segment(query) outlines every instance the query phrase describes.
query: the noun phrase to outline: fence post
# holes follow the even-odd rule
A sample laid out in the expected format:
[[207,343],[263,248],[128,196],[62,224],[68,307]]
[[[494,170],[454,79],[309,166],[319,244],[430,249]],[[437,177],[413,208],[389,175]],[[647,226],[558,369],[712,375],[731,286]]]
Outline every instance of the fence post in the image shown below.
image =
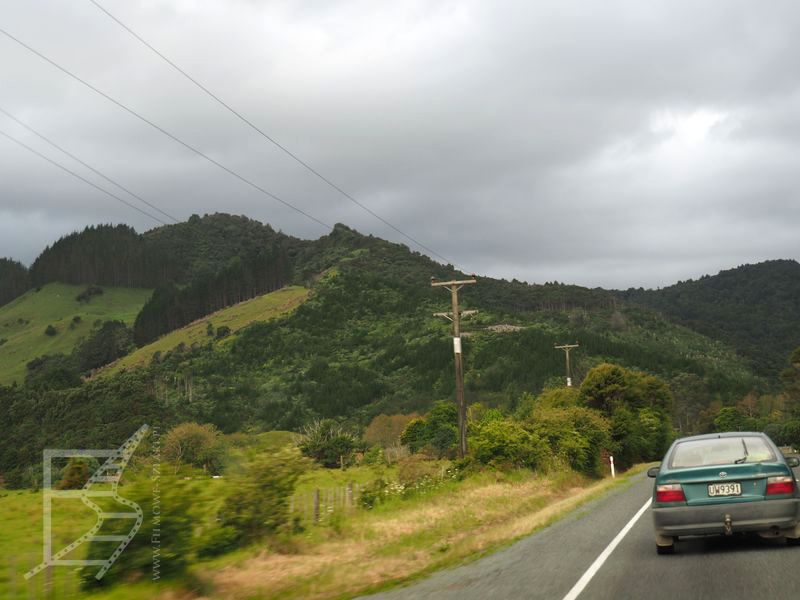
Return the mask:
[[320,515],[320,490],[315,488],[313,499],[313,520],[314,524],[319,523]]

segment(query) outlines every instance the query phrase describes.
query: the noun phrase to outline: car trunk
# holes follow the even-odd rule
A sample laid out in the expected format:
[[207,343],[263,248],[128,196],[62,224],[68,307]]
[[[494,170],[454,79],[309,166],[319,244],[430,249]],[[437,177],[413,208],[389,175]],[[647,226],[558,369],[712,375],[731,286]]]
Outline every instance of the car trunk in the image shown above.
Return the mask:
[[[780,463],[746,463],[738,464],[719,465],[698,467],[687,469],[664,481],[664,483],[681,483],[688,505],[694,505],[747,502],[765,499],[767,478],[771,476],[787,475],[787,469]],[[728,495],[731,490],[724,487],[718,489],[718,495],[712,496],[709,492],[709,486],[715,484],[741,484],[741,493],[737,495]]]

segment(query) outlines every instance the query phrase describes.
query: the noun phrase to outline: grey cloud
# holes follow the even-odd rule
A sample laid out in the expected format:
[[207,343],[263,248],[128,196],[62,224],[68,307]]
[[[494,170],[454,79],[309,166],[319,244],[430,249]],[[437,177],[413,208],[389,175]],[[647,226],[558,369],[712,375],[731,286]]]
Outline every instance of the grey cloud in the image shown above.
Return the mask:
[[[748,2],[516,2],[234,2],[134,4],[105,0],[105,6],[264,129],[395,225],[465,268],[496,276],[536,281],[555,280],[612,287],[657,286],[763,258],[798,258],[793,232],[798,216],[798,173],[791,155],[800,138],[800,44],[793,33],[800,9],[788,0],[760,7]],[[331,190],[197,91],[87,2],[55,4],[41,1],[0,3],[4,27],[188,142],[326,222],[344,222],[364,232],[409,242]],[[218,210],[246,214],[296,236],[317,237],[322,228],[251,190],[0,37],[0,78],[6,83],[0,104],[176,217]],[[29,261],[57,236],[89,223],[125,221],[143,230],[155,224],[0,140],[0,253]],[[38,224],[24,237],[16,232],[25,221]],[[0,128],[24,135],[3,117]],[[696,114],[720,117],[708,126]]]

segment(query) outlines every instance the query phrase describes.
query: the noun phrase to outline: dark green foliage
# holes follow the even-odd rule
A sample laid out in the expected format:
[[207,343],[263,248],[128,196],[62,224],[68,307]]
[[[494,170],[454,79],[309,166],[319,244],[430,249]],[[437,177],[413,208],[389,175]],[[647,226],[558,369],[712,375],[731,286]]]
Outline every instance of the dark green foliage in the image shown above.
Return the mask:
[[86,372],[110,363],[127,354],[134,348],[132,331],[122,321],[107,321],[97,330],[92,332],[88,338],[75,349],[77,364],[80,371]]
[[44,332],[45,334],[46,335],[51,337],[57,335],[58,333],[57,329],[51,324],[49,324],[46,328]]
[[216,339],[221,339],[226,337],[230,335],[231,331],[230,327],[224,325],[217,328],[215,335]]
[[90,285],[84,290],[75,297],[78,302],[82,302],[89,303],[94,296],[103,295],[103,290],[100,286],[94,285]]
[[85,459],[70,458],[62,473],[61,478],[55,486],[55,489],[64,490],[81,489],[90,477],[89,466]]
[[719,432],[740,431],[748,431],[756,428],[755,422],[747,417],[738,409],[734,407],[724,407],[719,412],[714,420],[714,429]]
[[8,258],[0,258],[0,307],[23,294],[31,288],[31,284],[28,270],[23,264]]
[[26,365],[27,371],[25,383],[28,388],[39,390],[60,390],[81,386],[81,380],[74,357],[60,354],[45,355],[31,361]]
[[611,364],[602,364],[589,371],[580,389],[580,398],[587,406],[599,410],[610,420],[611,430],[610,450],[621,467],[626,468],[638,462],[657,460],[662,457],[673,437],[671,425],[672,395],[666,383],[658,378]]
[[0,423],[13,424],[5,428],[0,439],[0,472],[12,488],[25,484],[25,472],[29,465],[40,465],[43,448],[116,448],[143,424],[159,425],[165,429],[174,423],[175,418],[171,409],[155,399],[151,383],[140,373],[129,373],[104,381],[93,381],[80,386],[62,390],[49,388],[43,389],[0,387]]
[[[296,451],[282,450],[271,454],[264,453],[256,455],[247,466],[243,475],[235,480],[231,495],[227,498],[219,516],[222,527],[233,531],[238,542],[242,544],[262,539],[285,530],[290,524],[289,502],[293,494],[297,480],[308,466]],[[230,543],[234,535],[229,531],[214,538],[214,545],[218,546],[222,543]]]
[[412,453],[427,449],[431,450],[438,458],[453,455],[458,443],[458,415],[457,408],[453,402],[445,401],[438,401],[424,418],[414,419],[407,425],[400,438],[401,443],[408,446]]
[[303,428],[303,436],[298,446],[303,455],[315,460],[323,466],[329,468],[340,468],[351,464],[355,451],[364,449],[363,444],[357,436],[345,430],[334,421],[326,419],[321,421],[316,421]]
[[537,433],[526,430],[522,424],[506,418],[495,418],[474,425],[468,440],[469,453],[480,463],[497,467],[536,468],[548,466],[551,455],[548,445]]
[[524,419],[525,426],[535,435],[546,442],[552,454],[560,463],[586,475],[599,476],[603,474],[603,466],[601,462],[601,452],[611,447],[610,427],[608,421],[595,410],[577,406],[553,407],[540,400],[530,415]]
[[138,315],[134,327],[134,340],[141,346],[168,332],[183,326],[215,311],[280,288],[290,282],[291,272],[287,259],[280,248],[276,247],[246,259],[234,257],[226,267],[216,272],[197,276],[187,287],[179,287],[170,284],[157,289]]
[[723,271],[714,276],[705,276],[696,281],[690,280],[659,290],[630,289],[618,294],[624,299],[654,308],[703,334],[730,344],[751,361],[757,372],[765,376],[774,376],[776,369],[800,338],[800,264],[793,260],[774,260]]
[[210,321],[206,323],[206,335],[210,337],[214,337],[214,328],[211,322]]
[[[154,479],[142,477],[120,488],[121,496],[138,504],[143,512],[144,519],[141,527],[119,558],[100,581],[94,577],[100,567],[87,565],[81,569],[82,588],[87,589],[105,587],[127,580],[146,578],[150,580],[157,576],[159,580],[177,577],[185,572],[191,556],[194,519],[191,512],[196,495],[194,483],[162,474]],[[110,519],[105,522],[97,535],[125,535],[131,530],[131,521],[127,519]],[[86,560],[106,560],[119,542],[96,542],[89,545]],[[155,554],[158,561],[154,566]]]

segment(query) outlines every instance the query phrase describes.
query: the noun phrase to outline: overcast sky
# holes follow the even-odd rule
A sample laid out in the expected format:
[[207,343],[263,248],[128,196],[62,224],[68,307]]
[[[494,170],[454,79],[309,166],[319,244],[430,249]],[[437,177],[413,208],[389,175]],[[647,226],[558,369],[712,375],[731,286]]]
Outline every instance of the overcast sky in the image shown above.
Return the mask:
[[[148,1],[99,0],[108,10],[265,131],[390,223],[466,270],[490,276],[619,288],[662,286],[743,264],[778,258],[799,258],[800,191],[800,6],[796,2],[706,1],[451,1]],[[337,222],[420,249],[320,181],[194,87],[87,0],[0,0],[0,27],[188,143],[323,222]],[[327,229],[248,187],[0,35],[0,106],[177,219],[215,211],[244,214],[298,237],[317,238]],[[30,263],[46,244],[87,224],[125,222],[144,232],[158,223],[75,179],[0,136],[0,254]],[[114,188],[0,114],[0,129],[104,187]]]

